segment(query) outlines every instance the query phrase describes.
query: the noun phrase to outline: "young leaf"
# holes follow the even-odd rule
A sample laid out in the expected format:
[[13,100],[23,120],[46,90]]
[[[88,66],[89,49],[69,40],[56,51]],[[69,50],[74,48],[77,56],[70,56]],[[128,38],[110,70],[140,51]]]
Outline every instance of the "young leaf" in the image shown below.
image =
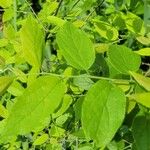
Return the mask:
[[144,76],[140,74],[133,72],[130,71],[130,73],[138,83],[142,86],[148,91],[150,91],[150,78]]
[[13,77],[5,76],[1,76],[0,79],[0,96],[4,93],[13,81],[14,78]]
[[25,60],[31,65],[38,68],[41,66],[42,52],[44,44],[44,33],[37,21],[31,16],[29,16],[26,20],[21,29],[20,34],[21,41],[22,45],[22,49],[24,54]]
[[6,119],[6,123],[3,131],[0,138],[2,143],[10,140],[13,136],[20,134],[26,134],[32,131],[37,131],[43,129],[48,122],[48,120],[50,116],[59,105],[63,96],[65,88],[64,85],[60,79],[56,77],[47,76],[44,76],[40,77],[30,86],[25,91],[21,96],[17,98],[16,102],[13,106],[10,113],[9,114],[8,118]]
[[142,56],[150,56],[150,48],[144,48],[142,49],[141,49],[137,51],[134,52]]
[[149,136],[150,138],[150,114],[148,114],[144,116],[137,116],[134,121],[132,127],[133,134],[135,141],[136,146],[138,149],[139,150],[149,150],[150,148],[150,141]]
[[102,21],[96,21],[96,23],[94,25],[97,32],[104,38],[108,40],[113,41],[117,39],[118,37],[118,33],[117,29],[109,24]]
[[115,45],[111,45],[109,48],[108,54],[110,62],[120,73],[126,74],[130,71],[137,71],[139,69],[141,61],[140,56],[139,56],[136,54],[130,49],[124,46]]
[[40,145],[44,143],[48,140],[49,137],[48,134],[44,134],[42,135],[35,140],[33,144],[34,145]]
[[91,66],[93,63],[95,59],[95,53],[93,45],[89,38],[87,36],[84,32],[78,29],[70,23],[68,22],[64,24],[64,25],[60,30],[57,35],[57,43],[65,59],[67,60],[68,64],[76,68],[77,69],[84,70],[88,70]]
[[87,138],[93,139],[99,147],[105,147],[112,139],[122,122],[124,118],[125,114],[126,101],[125,96],[121,89],[112,85],[112,84],[107,81],[99,81],[89,90],[83,102],[82,113],[82,121],[83,129]]
[[130,96],[132,99],[137,100],[135,101],[141,104],[146,107],[150,108],[150,93],[137,93],[135,94]]

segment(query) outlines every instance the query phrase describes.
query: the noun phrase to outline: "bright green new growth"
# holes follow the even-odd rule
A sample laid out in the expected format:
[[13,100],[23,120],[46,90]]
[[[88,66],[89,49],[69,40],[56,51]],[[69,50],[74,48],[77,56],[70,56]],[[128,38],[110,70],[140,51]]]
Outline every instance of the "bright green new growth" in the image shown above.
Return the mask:
[[60,30],[57,34],[57,38],[56,38],[58,46],[61,51],[62,54],[66,60],[68,64],[76,68],[76,69],[83,70],[88,70],[94,62],[95,58],[95,53],[94,48],[92,43],[85,33],[82,31],[78,29],[70,23],[68,21]]
[[89,139],[93,139],[99,147],[104,147],[110,142],[123,121],[125,114],[126,101],[125,96],[121,89],[112,85],[112,84],[107,81],[98,81],[98,82],[93,85],[93,86],[88,92],[83,102],[82,113],[82,121],[83,129],[87,138]]

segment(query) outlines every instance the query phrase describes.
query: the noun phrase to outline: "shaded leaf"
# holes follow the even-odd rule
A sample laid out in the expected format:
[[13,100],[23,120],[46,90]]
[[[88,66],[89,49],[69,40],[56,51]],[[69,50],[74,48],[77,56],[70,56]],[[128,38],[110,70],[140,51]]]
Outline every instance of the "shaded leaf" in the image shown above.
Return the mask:
[[150,141],[149,143],[150,139],[150,116],[148,113],[147,115],[143,116],[145,115],[141,116],[137,116],[134,121],[132,127],[133,135],[135,140],[135,144],[137,148],[137,150],[150,150]]

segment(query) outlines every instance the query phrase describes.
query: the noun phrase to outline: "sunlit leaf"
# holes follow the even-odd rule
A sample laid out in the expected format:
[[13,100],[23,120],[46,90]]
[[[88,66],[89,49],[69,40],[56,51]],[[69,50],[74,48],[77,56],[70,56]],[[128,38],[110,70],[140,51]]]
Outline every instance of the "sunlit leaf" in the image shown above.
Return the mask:
[[148,91],[150,91],[150,78],[144,76],[135,72],[130,72],[130,73],[138,83]]
[[68,64],[76,68],[77,69],[84,70],[88,70],[91,66],[93,63],[95,59],[95,53],[94,48],[91,41],[90,40],[84,32],[78,29],[70,23],[68,21],[60,30],[57,35],[57,43],[64,57],[67,61]]
[[112,139],[121,124],[123,120],[125,115],[125,111],[126,101],[125,96],[121,89],[114,86],[110,83],[107,81],[98,81],[88,92],[83,102],[82,112],[82,116],[81,120],[82,120],[83,129],[87,138],[90,139],[94,140],[99,147],[105,147]]
[[28,133],[32,131],[38,131],[42,129],[48,124],[48,120],[50,119],[50,114],[52,114],[59,105],[63,96],[65,87],[63,83],[60,78],[48,76],[42,76],[44,77],[40,77],[28,88],[27,88],[21,96],[17,98],[15,103],[12,108],[6,121],[6,123],[4,129],[1,134],[0,139],[3,142],[9,141],[11,138],[19,134],[23,135]]

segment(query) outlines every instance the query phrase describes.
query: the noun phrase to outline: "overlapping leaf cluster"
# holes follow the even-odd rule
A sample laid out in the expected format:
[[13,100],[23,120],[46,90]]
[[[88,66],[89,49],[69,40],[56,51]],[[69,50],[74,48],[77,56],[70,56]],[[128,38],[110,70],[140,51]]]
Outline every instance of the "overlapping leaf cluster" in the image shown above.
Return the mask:
[[[69,0],[56,1],[56,0],[37,1],[35,5],[29,5],[35,2],[24,0],[6,0],[8,1],[1,0],[0,5],[2,9],[1,21],[3,25],[0,34],[0,136],[0,148],[9,150],[18,149],[28,150],[33,149],[55,150],[68,149],[91,150],[105,149],[106,150],[121,150],[125,149],[140,150],[150,150],[150,145],[149,139],[150,135],[150,67],[150,24],[149,20],[150,16],[150,0],[144,0],[79,0],[75,1]],[[34,7],[38,5],[40,10]]]

